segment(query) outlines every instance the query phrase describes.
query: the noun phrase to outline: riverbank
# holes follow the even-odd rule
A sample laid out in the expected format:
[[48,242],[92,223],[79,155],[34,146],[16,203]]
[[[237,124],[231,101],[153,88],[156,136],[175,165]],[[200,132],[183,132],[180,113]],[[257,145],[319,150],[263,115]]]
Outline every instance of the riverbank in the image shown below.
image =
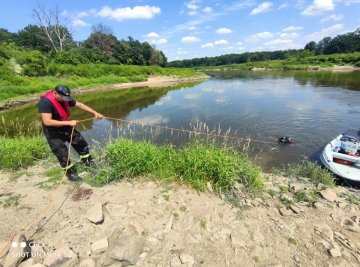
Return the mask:
[[235,70],[244,71],[302,71],[322,71],[341,72],[345,72],[360,71],[360,67],[350,66],[337,66],[339,65],[329,66],[314,65],[308,66],[310,65],[305,65],[277,64],[265,62],[256,62],[257,64],[252,63],[246,64],[239,64],[219,66],[207,68],[207,67],[202,68],[198,69],[205,72],[218,71],[237,71]]
[[[191,77],[165,76],[151,76],[145,81],[134,82],[118,83],[110,85],[106,85],[91,87],[86,87],[72,88],[72,95],[77,95],[83,93],[94,91],[101,91],[110,90],[125,89],[145,87],[152,88],[161,88],[179,85],[194,82],[198,82],[206,79],[209,77],[205,75],[202,75]],[[0,102],[0,111],[5,110],[12,108],[21,106],[38,100],[42,93],[37,93],[36,95],[26,96],[20,96],[6,101]]]
[[10,249],[7,242],[12,235],[25,224],[36,218],[39,211],[44,209],[47,203],[55,204],[24,232],[24,236],[13,241],[33,240],[32,256],[19,266],[30,266],[36,263],[40,266],[49,265],[57,261],[62,261],[67,266],[121,266],[130,264],[136,266],[265,266],[324,266],[329,263],[333,266],[358,266],[360,262],[360,220],[359,191],[340,186],[330,189],[321,184],[315,185],[307,178],[293,178],[276,175],[262,175],[265,187],[263,191],[255,195],[249,193],[242,183],[235,183],[229,194],[217,194],[212,186],[208,185],[205,191],[197,191],[181,183],[170,183],[149,178],[129,179],[125,178],[101,187],[93,187],[87,184],[76,185],[67,182],[57,189],[61,173],[52,171],[57,164],[49,161],[41,161],[28,169],[9,173],[0,170],[0,209],[3,225],[0,230],[0,247],[5,249],[1,256],[0,263],[4,263],[18,265],[24,258],[12,256],[28,250],[20,247]]

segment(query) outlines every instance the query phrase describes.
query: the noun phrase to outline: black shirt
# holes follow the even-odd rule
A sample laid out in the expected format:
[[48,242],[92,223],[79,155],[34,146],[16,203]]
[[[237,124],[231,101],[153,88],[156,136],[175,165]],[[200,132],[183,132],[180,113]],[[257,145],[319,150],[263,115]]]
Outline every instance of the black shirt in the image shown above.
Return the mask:
[[[41,113],[51,113],[52,115],[52,119],[56,120],[61,121],[61,118],[55,107],[51,102],[51,101],[46,98],[41,98],[38,104],[38,112]],[[58,127],[50,126],[45,126],[43,123],[43,130],[49,134],[53,132],[63,131],[67,131],[71,130],[71,127],[67,126]],[[74,107],[76,104],[76,102],[77,101],[73,100],[69,102],[69,107]],[[61,106],[65,109],[65,107],[63,103],[59,102]]]
[[[61,121],[61,118],[55,107],[51,102],[51,101],[45,98],[41,98],[38,104],[38,112],[41,113],[51,113],[52,115],[52,119],[56,120]],[[69,103],[69,107],[72,107],[76,105],[76,101],[74,100],[71,101],[67,103]],[[60,104],[64,109],[65,111],[65,107],[63,103],[59,102]]]

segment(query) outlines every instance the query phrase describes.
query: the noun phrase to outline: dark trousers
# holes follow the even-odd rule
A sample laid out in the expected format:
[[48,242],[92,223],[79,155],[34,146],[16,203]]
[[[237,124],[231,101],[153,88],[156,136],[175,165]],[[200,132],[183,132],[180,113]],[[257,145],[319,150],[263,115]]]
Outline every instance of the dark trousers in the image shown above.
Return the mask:
[[[50,147],[55,156],[58,158],[60,164],[64,169],[67,165],[68,153],[68,148],[66,142],[70,142],[72,127],[65,126],[63,127],[56,127],[58,128],[52,127],[50,128],[43,126],[43,131]],[[85,157],[89,155],[89,148],[87,143],[78,130],[74,130],[72,141],[72,146],[81,157]],[[69,165],[70,167],[70,160]]]

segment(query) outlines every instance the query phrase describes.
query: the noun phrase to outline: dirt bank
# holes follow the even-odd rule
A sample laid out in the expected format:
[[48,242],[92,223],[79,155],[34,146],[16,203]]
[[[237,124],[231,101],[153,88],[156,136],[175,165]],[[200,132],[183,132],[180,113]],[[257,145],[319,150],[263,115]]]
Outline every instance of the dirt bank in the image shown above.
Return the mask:
[[[187,83],[201,81],[207,79],[207,76],[195,77],[187,78],[183,78],[168,76],[155,76],[153,77],[149,77],[147,81],[139,82],[123,83],[119,84],[99,86],[90,88],[79,88],[72,90],[72,94],[76,95],[79,94],[94,91],[114,90],[119,89],[125,89],[145,87],[154,88],[160,88],[179,85],[183,83]],[[22,106],[22,105],[36,101],[39,99],[40,95],[35,95],[31,96],[20,97],[12,100],[10,100],[0,103],[0,111],[5,110],[11,108]]]
[[[236,184],[231,196],[220,196],[212,192],[210,186],[207,192],[197,192],[184,185],[168,184],[146,180],[134,182],[130,180],[111,184],[100,188],[96,188],[83,184],[78,187],[68,183],[62,186],[51,210],[40,216],[40,221],[25,232],[24,238],[34,242],[33,257],[25,261],[23,266],[30,266],[36,263],[48,265],[56,261],[62,261],[64,266],[175,266],[340,266],[360,266],[360,208],[358,200],[360,191],[343,187],[327,190],[313,187],[306,178],[294,181],[288,178],[269,175],[266,179],[267,190],[260,195],[252,197],[244,192],[241,184]],[[0,211],[2,223],[0,230],[0,247],[4,247],[4,242],[23,225],[32,220],[41,209],[51,201],[57,185],[52,182],[47,182],[44,173],[52,165],[47,162],[42,162],[21,173],[0,173]],[[317,197],[312,204],[303,199],[295,201],[298,196],[297,192],[316,193]],[[0,261],[0,265],[11,261],[17,249],[13,248]],[[17,196],[17,204],[8,200]]]

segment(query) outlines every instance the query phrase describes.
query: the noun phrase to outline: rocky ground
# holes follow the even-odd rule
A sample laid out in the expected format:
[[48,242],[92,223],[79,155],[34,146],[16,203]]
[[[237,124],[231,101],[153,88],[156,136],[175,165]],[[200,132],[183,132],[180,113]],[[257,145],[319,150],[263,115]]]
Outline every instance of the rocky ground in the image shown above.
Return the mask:
[[[111,184],[100,188],[94,188],[84,183],[77,186],[71,183],[66,183],[58,190],[55,182],[46,182],[48,178],[43,175],[49,167],[46,161],[17,174],[0,172],[0,211],[1,217],[0,240],[1,253],[0,266],[141,266],[173,267],[178,266],[360,266],[360,219],[359,190],[339,186],[325,191],[321,184],[316,189],[306,178],[293,181],[285,177],[267,175],[266,191],[255,197],[245,193],[241,184],[237,184],[230,195],[216,195],[208,185],[208,192],[197,192],[185,185],[169,184],[149,180],[125,181]],[[12,237],[21,227],[33,221],[31,226],[12,240],[18,246],[8,244]],[[34,218],[49,205],[49,209]]]

